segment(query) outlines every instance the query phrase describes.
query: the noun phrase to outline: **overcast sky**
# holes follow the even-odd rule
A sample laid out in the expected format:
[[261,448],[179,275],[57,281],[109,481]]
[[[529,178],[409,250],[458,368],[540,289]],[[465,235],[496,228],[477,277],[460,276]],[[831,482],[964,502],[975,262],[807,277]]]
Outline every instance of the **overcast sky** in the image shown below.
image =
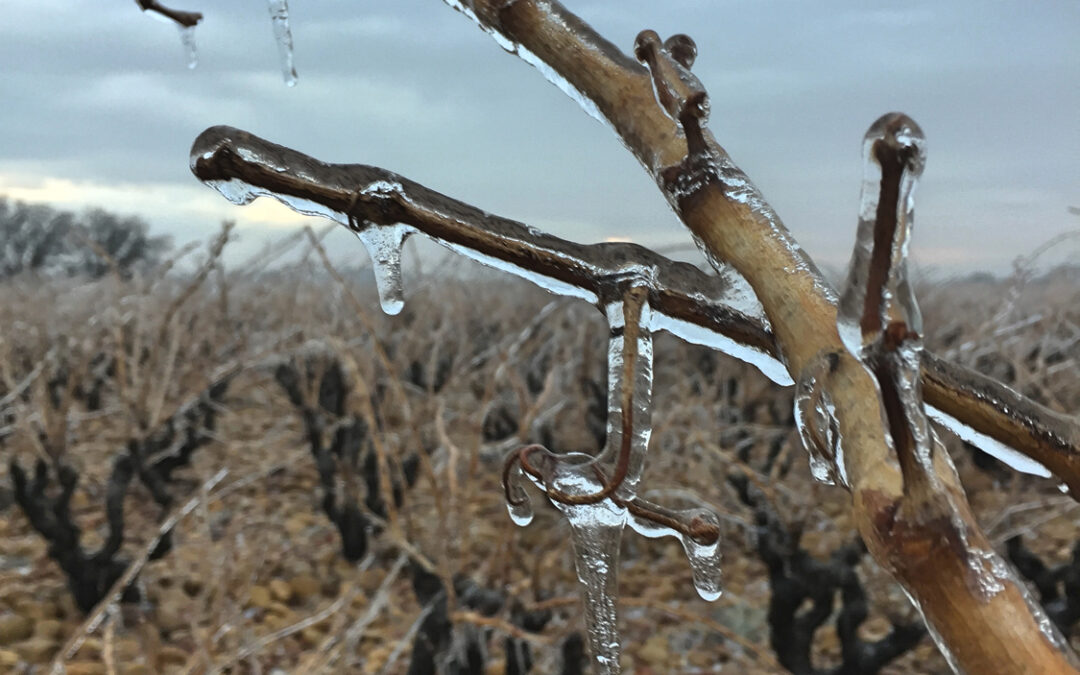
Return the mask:
[[[616,138],[526,64],[506,53],[467,19],[437,0],[292,0],[291,8],[298,86],[284,87],[265,1],[170,0],[169,4],[206,13],[197,31],[199,66],[188,71],[176,27],[141,13],[131,0],[4,0],[0,20],[0,195],[77,209],[92,205],[144,216],[156,230],[183,242],[209,236],[225,218],[238,220],[241,253],[308,221],[265,199],[237,208],[194,180],[188,169],[188,149],[199,132],[215,123],[237,126],[326,161],[377,164],[481,207],[581,242],[623,236],[651,246],[677,245],[689,239],[648,177]],[[898,109],[914,117],[928,135],[928,165],[917,195],[915,261],[925,267],[1003,271],[1014,257],[1080,222],[1066,207],[1080,204],[1080,6],[1075,0],[912,2],[808,2],[804,0],[565,0],[568,6],[627,52],[640,29],[689,33],[700,46],[695,70],[712,96],[711,131],[760,187],[810,254],[825,265],[845,265],[855,230],[863,132],[880,114]],[[364,259],[363,248],[343,232],[335,256]]]

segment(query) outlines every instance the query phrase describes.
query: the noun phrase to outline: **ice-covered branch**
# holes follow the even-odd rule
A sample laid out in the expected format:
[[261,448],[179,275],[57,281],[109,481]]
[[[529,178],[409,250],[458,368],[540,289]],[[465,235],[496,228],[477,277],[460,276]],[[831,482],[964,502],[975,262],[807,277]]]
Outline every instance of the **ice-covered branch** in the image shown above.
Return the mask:
[[[235,203],[247,203],[259,195],[273,196],[301,213],[325,216],[357,231],[376,263],[390,269],[375,270],[382,284],[400,284],[398,248],[411,231],[423,233],[448,248],[490,266],[519,275],[557,294],[580,298],[601,307],[621,297],[622,285],[633,279],[648,289],[648,302],[654,313],[653,324],[694,343],[707,345],[751,362],[777,383],[791,384],[786,368],[778,361],[770,330],[752,296],[733,273],[710,276],[689,263],[674,262],[639,245],[628,243],[578,244],[549,235],[524,224],[487,213],[378,167],[328,164],[237,129],[216,126],[202,133],[192,147],[191,166],[196,176]],[[380,289],[386,310],[398,308],[395,288]],[[404,224],[410,231],[393,230]]]
[[[938,646],[955,671],[1002,669],[1020,672],[1033,666],[1043,672],[1067,672],[1076,665],[1064,640],[975,523],[954,468],[930,424],[923,401],[920,368],[923,353],[921,312],[907,278],[907,258],[914,214],[914,192],[925,161],[925,140],[917,124],[905,115],[893,112],[875,121],[864,138],[865,172],[856,242],[837,314],[838,331],[845,351],[831,351],[827,368],[815,369],[807,398],[814,401],[814,388],[826,390],[816,401],[844,389],[831,379],[842,355],[856,359],[877,384],[879,413],[887,449],[892,450],[902,479],[898,491],[864,490],[859,493],[871,522],[862,532],[869,549],[902,584],[923,615]],[[839,464],[855,454],[837,416],[845,412],[829,404],[806,419],[828,419],[836,438],[829,448]],[[1030,652],[1009,646],[995,654],[994,640],[972,630],[976,613],[988,622],[1010,622],[1007,627],[996,627],[1004,636],[1023,641]],[[804,441],[827,435],[803,433]]]
[[170,8],[163,5],[157,0],[135,0],[142,11],[150,11],[155,12],[175,22],[182,27],[194,27],[202,20],[203,16],[200,12],[180,10]]
[[[215,127],[204,132],[194,144],[191,161],[194,173],[234,201],[244,202],[260,194],[271,195],[305,213],[327,216],[346,226],[353,219],[406,225],[439,241],[451,249],[530,280],[554,292],[595,301],[631,270],[654,270],[649,301],[654,311],[653,322],[694,343],[706,344],[759,366],[774,381],[790,384],[771,328],[736,273],[709,276],[690,264],[674,262],[643,247],[626,243],[583,245],[553,237],[521,223],[495,216],[440,194],[384,169],[361,165],[331,165],[233,128]],[[1046,475],[1045,466],[1070,487],[1072,495],[1080,495],[1080,434],[1074,421],[1026,398],[1006,386],[924,351],[921,372],[928,413],[970,442],[1028,472]],[[379,278],[386,284],[399,277],[390,271]],[[378,230],[368,229],[366,238],[370,243]]]
[[[985,541],[947,458],[940,452],[928,461],[936,483],[949,494],[948,522],[940,522],[938,513],[902,512],[907,474],[900,471],[875,377],[845,345],[837,328],[837,298],[761,194],[704,127],[709,100],[689,72],[692,61],[680,55],[681,40],[661,44],[658,35],[642,32],[634,53],[647,67],[639,66],[554,0],[447,0],[478,23],[504,48],[519,55],[579,102],[588,113],[606,121],[657,182],[660,189],[714,263],[730,264],[749,281],[773,328],[778,350],[792,375],[801,374],[818,359],[831,354],[824,386],[842,452],[843,471],[852,493],[855,521],[871,553],[916,597],[928,623],[954,657],[956,666],[968,672],[1075,672],[1067,652],[1027,603],[1023,589],[1010,578],[990,589],[971,583],[972,557],[985,550]],[[972,547],[965,550],[948,533],[962,527]],[[916,362],[905,379],[919,380]]]

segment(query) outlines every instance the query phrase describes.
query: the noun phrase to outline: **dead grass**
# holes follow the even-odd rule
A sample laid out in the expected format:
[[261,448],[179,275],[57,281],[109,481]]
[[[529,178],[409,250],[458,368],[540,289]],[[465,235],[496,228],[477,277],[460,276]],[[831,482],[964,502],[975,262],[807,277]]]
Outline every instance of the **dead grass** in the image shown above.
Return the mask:
[[[230,673],[317,672],[405,673],[420,608],[401,565],[410,558],[427,560],[448,577],[459,572],[528,604],[554,607],[556,619],[533,641],[538,673],[555,670],[555,644],[581,626],[567,528],[552,508],[542,508],[529,528],[514,528],[503,506],[499,466],[505,449],[542,438],[560,450],[596,450],[596,439],[588,432],[588,380],[603,383],[606,330],[594,308],[552,297],[501,275],[447,281],[434,274],[409,281],[406,310],[395,318],[381,316],[367,273],[334,280],[315,254],[286,271],[213,274],[190,292],[188,278],[171,272],[149,282],[45,283],[19,278],[0,287],[0,391],[10,391],[56,352],[85,359],[99,353],[126,353],[140,371],[127,388],[107,387],[101,411],[89,412],[76,403],[67,414],[65,459],[81,472],[72,510],[89,538],[102,541],[104,492],[111,460],[138,429],[142,390],[167,415],[227,365],[251,365],[231,386],[214,443],[196,453],[181,500],[195,504],[177,526],[173,553],[147,564],[139,579],[145,601],[109,614],[68,661],[69,672]],[[845,493],[813,483],[790,422],[791,397],[748,367],[665,335],[656,344],[654,431],[644,483],[648,490],[692,490],[722,514],[726,594],[715,604],[698,600],[678,543],[625,536],[621,577],[623,635],[628,673],[778,672],[767,642],[768,583],[751,541],[752,515],[723,480],[732,466],[751,472],[785,521],[804,523],[806,546],[824,556],[854,537]],[[349,410],[380,420],[379,444],[391,461],[422,450],[421,476],[368,557],[356,566],[342,560],[337,532],[318,507],[318,478],[295,411],[260,363],[314,340],[331,347],[346,365],[354,384]],[[1080,411],[1080,282],[1064,274],[1023,284],[971,282],[922,289],[930,348],[997,377],[1058,411]],[[65,589],[63,576],[16,506],[0,509],[0,617],[26,617],[34,634],[0,645],[0,667],[23,673],[53,660],[84,622]],[[1078,536],[1075,504],[1051,482],[973,467],[970,453],[952,438],[948,441],[982,522],[999,543],[1010,533],[1030,531],[1029,546],[1055,562],[1065,559]],[[28,401],[14,396],[14,418],[4,421],[0,485],[8,485],[7,460],[42,455],[30,426],[42,414],[44,388],[32,383]],[[125,553],[135,559],[158,529],[160,514],[143,487],[135,486],[126,499]],[[868,638],[888,630],[887,617],[911,612],[901,594],[867,558],[860,569],[875,603]],[[898,674],[947,672],[928,640],[885,671]],[[527,427],[515,438],[484,442],[484,419],[500,407]],[[481,623],[493,631],[491,659],[498,664],[507,616]],[[835,630],[825,627],[816,646],[823,660],[839,653]],[[781,453],[773,469],[761,470],[772,447]],[[198,487],[223,470],[226,476],[208,491]]]

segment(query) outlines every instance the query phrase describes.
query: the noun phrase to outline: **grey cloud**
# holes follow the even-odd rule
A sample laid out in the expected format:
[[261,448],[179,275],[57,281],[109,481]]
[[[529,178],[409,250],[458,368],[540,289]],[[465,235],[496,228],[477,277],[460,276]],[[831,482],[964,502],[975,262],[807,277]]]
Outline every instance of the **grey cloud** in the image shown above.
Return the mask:
[[[131,2],[97,3],[92,11],[61,0],[17,0],[5,4],[6,22],[0,26],[0,175],[131,185],[168,184],[196,187],[186,167],[189,144],[205,127],[226,122],[327,160],[379,164],[493,211],[548,227],[560,235],[589,241],[619,235],[651,242],[684,241],[688,238],[644,173],[613,136],[517,58],[506,54],[464,17],[434,0],[358,4],[349,0],[293,2],[298,87],[288,90],[281,82],[266,9],[261,3],[205,3],[206,20],[197,30],[201,65],[187,72],[175,28],[140,14]],[[879,114],[898,108],[912,114],[929,134],[930,162],[919,194],[917,247],[949,251],[981,232],[982,250],[973,266],[1002,267],[1022,249],[1077,223],[1064,206],[1080,202],[1080,130],[1074,120],[1080,105],[1080,55],[1074,45],[1080,10],[1074,3],[973,2],[808,3],[794,0],[566,2],[624,50],[641,28],[690,33],[700,45],[697,71],[712,95],[712,130],[762,188],[812,255],[842,264],[851,248],[860,171],[859,144],[864,131]],[[180,206],[164,204],[147,218],[183,240],[216,224],[185,222]],[[222,202],[221,214],[238,212]]]

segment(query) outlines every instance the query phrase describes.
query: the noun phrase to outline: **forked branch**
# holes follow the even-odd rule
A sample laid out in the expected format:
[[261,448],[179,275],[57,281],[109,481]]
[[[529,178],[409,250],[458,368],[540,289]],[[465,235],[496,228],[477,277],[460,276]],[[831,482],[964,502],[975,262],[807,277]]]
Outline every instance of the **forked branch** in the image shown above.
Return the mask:
[[[507,48],[538,68],[598,119],[607,121],[648,172],[719,271],[730,263],[749,284],[764,310],[755,347],[780,358],[793,381],[825,355],[832,355],[820,384],[835,413],[835,435],[844,450],[833,457],[852,494],[855,520],[870,553],[903,585],[922,612],[944,653],[965,672],[1025,673],[1075,672],[1070,652],[980,531],[947,456],[923,443],[896,442],[903,429],[926,424],[918,390],[902,416],[889,415],[878,381],[919,382],[920,359],[890,365],[875,375],[864,356],[840,339],[836,296],[759,191],[707,131],[708,95],[692,72],[693,43],[681,35],[662,43],[652,31],[642,31],[635,46],[636,63],[553,0],[448,0]],[[235,130],[216,128],[203,133],[192,150],[192,170],[239,204],[265,193],[277,196],[301,212],[330,216],[370,240],[374,228],[389,227],[380,241],[395,245],[396,282],[400,275],[400,245],[407,233],[398,223],[426,233],[451,248],[506,268],[510,262],[543,286],[605,306],[618,298],[625,275],[646,279],[649,305],[671,331],[710,345],[746,330],[748,315],[721,311],[733,298],[706,278],[663,279],[671,264],[638,248],[623,248],[597,260],[597,247],[579,247],[474,209],[389,173],[358,165],[327,165]],[[992,432],[1025,441],[1022,452],[1063,473],[1075,469],[1078,432],[1040,422],[1038,431],[1026,426],[1041,415],[1006,423],[1011,410],[997,409],[997,424],[988,424],[985,413],[1010,397],[1005,389],[967,418]],[[914,345],[909,311],[895,336],[885,313],[878,324],[886,354]],[[888,171],[879,156],[881,214],[901,207],[893,180],[904,180],[905,170]],[[977,392],[959,384],[941,395],[959,413]],[[723,331],[706,330],[711,316],[724,316]],[[1080,486],[1074,472],[1060,476],[1075,490]],[[774,349],[762,342],[767,327],[773,328]],[[859,288],[881,291],[881,287],[863,278]],[[1052,455],[1065,452],[1075,456],[1067,460]],[[394,296],[384,306],[397,307]]]

